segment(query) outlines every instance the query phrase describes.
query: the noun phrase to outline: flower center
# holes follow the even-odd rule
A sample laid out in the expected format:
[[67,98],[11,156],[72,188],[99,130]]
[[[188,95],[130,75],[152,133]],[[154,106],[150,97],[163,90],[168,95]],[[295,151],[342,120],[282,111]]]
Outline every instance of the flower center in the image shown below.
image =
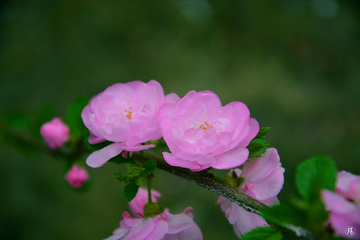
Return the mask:
[[131,117],[132,112],[131,109],[133,108],[129,107],[129,110],[125,110],[126,113],[128,113],[124,116],[127,117],[129,119],[131,119],[132,115]]
[[201,128],[202,128],[205,132],[208,127],[209,127],[213,128],[212,124],[211,127],[207,121],[204,121],[204,124],[202,124],[198,127]]

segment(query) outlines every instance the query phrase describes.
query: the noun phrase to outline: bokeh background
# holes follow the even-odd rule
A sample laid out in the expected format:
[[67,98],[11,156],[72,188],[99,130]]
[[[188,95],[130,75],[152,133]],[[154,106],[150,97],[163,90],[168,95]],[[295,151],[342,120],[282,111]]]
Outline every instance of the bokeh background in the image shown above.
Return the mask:
[[[67,106],[81,93],[91,96],[118,82],[155,79],[161,83],[166,93],[175,92],[181,97],[191,90],[210,90],[218,94],[224,105],[234,100],[244,102],[261,125],[272,127],[267,137],[272,146],[278,149],[285,171],[285,185],[279,196],[280,200],[295,193],[294,172],[298,162],[315,155],[329,154],[336,162],[338,169],[360,174],[360,106],[360,6],[359,1],[198,1],[0,1],[0,110],[22,109],[31,114],[41,105],[50,104],[56,106],[58,117],[64,117]],[[92,178],[92,186],[88,192],[79,194],[65,184],[61,163],[46,155],[26,158],[11,147],[3,147],[0,152],[0,239],[84,239],[95,240],[109,237],[122,218],[122,214],[128,207],[122,195],[124,185],[113,178],[113,172],[124,171],[123,167],[110,163],[99,169],[88,169]],[[188,206],[194,206],[195,220],[203,231],[204,239],[236,239],[234,232],[216,203],[216,195],[184,180],[158,170],[155,174],[154,187],[163,193],[162,204],[177,214]]]

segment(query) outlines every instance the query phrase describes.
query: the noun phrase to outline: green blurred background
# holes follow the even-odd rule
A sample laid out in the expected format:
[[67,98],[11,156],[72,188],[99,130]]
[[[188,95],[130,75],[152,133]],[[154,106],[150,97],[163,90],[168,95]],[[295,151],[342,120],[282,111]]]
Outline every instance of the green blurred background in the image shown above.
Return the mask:
[[[23,109],[32,114],[40,105],[49,104],[56,106],[58,117],[64,117],[67,106],[82,92],[91,96],[118,82],[155,79],[161,83],[166,93],[174,92],[182,97],[190,90],[211,90],[217,94],[224,104],[234,101],[244,102],[261,125],[272,127],[267,137],[271,145],[278,149],[285,172],[285,185],[279,196],[280,200],[295,192],[293,179],[296,165],[301,161],[315,155],[327,154],[336,160],[338,169],[360,174],[359,156],[360,152],[360,78],[360,1],[328,1],[0,1],[0,110]],[[65,184],[61,164],[48,156],[25,157],[10,147],[3,147],[0,152],[0,239],[84,239],[95,240],[109,237],[122,218],[122,214],[128,207],[122,195],[124,185],[113,178],[113,172],[124,171],[124,167],[109,163],[98,169],[88,169],[92,178],[91,190],[80,195]],[[232,228],[217,205],[215,194],[159,170],[155,174],[154,185],[163,195],[161,203],[177,214],[188,206],[193,206],[195,220],[203,231],[204,239],[236,239]]]

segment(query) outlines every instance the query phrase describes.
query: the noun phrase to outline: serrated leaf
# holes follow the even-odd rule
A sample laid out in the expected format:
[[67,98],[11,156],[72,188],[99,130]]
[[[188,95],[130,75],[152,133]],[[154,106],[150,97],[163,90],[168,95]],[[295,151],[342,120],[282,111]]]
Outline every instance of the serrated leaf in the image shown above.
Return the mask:
[[144,170],[141,175],[141,176],[146,177],[153,173],[156,169],[157,167],[157,163],[155,159],[146,159],[148,160],[144,162],[142,166],[144,169]]
[[261,157],[261,154],[264,153],[269,146],[269,143],[264,139],[258,138],[254,138],[247,147],[249,151],[249,158],[256,157]]
[[114,178],[119,181],[122,182],[129,183],[130,181],[130,180],[129,176],[120,172],[116,173],[114,173]]
[[132,181],[124,187],[123,195],[129,203],[132,199],[133,200],[137,193],[139,188],[139,184],[138,186],[135,181]]
[[144,168],[134,167],[132,169],[131,167],[131,172],[128,174],[124,174],[120,172],[114,174],[115,179],[119,180],[118,181],[127,183],[134,182],[137,184],[141,184],[142,182],[146,180],[146,178],[142,176],[143,171],[145,170]]
[[40,129],[43,124],[50,121],[54,118],[55,114],[55,110],[53,106],[47,105],[45,105],[40,107],[35,111],[34,115],[31,128],[31,132],[34,137],[40,140],[41,139],[42,141],[42,137],[40,133]]
[[265,136],[268,132],[270,129],[270,127],[260,127],[260,129],[256,137],[255,136],[255,140],[257,138],[261,138],[261,139],[265,138]]
[[85,128],[84,124],[81,117],[81,113],[84,107],[88,104],[89,100],[89,98],[85,95],[80,95],[73,101],[67,110],[65,117],[65,122],[68,126],[69,127],[71,136],[72,136],[78,139],[79,138],[84,134]]
[[337,169],[333,160],[328,156],[317,156],[319,157],[314,157],[310,159],[306,160],[299,164],[296,170],[296,177],[295,175],[296,184],[299,194],[305,199],[309,200],[311,194],[315,185],[318,188],[315,191],[322,189],[327,189],[333,191],[335,187],[336,177],[337,173]]
[[256,228],[242,236],[241,240],[281,240],[283,237],[281,232],[280,229],[268,227],[259,227],[257,228]]

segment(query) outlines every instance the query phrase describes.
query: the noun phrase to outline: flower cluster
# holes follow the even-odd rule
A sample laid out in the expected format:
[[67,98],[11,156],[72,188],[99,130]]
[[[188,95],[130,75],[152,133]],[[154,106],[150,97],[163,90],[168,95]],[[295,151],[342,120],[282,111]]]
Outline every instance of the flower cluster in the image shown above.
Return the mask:
[[248,159],[249,152],[246,147],[259,131],[259,125],[257,121],[250,117],[250,112],[246,105],[240,102],[232,102],[223,107],[217,95],[209,91],[197,92],[191,91],[181,99],[174,93],[164,96],[164,92],[160,84],[156,80],[152,80],[148,83],[137,81],[115,84],[109,87],[103,92],[92,98],[90,102],[83,110],[81,115],[85,125],[90,131],[89,143],[93,144],[108,140],[113,143],[102,149],[94,152],[87,158],[87,164],[91,167],[100,167],[113,157],[124,151],[130,152],[144,150],[156,146],[152,144],[141,145],[147,141],[160,139],[162,135],[172,153],[164,152],[164,157],[169,165],[188,168],[194,171],[199,171],[211,167],[219,169],[228,169],[240,166]]
[[[136,196],[129,204],[131,210],[136,217],[132,217],[129,212],[123,212],[123,220],[119,223],[120,227],[113,231],[113,235],[105,240],[128,240],[132,239],[157,240],[202,240],[202,233],[198,226],[193,222],[193,216],[189,211],[193,209],[189,207],[179,214],[175,215],[171,214],[167,208],[165,211],[154,216],[148,217],[139,215],[139,211],[145,212],[143,210],[148,199],[143,194],[148,192],[144,189],[140,189]],[[151,191],[152,197],[158,198],[161,195],[155,191]]]
[[[275,148],[269,149],[259,158],[249,159],[249,151],[247,147],[259,132],[259,125],[257,121],[250,117],[250,111],[244,103],[238,102],[232,102],[224,106],[216,94],[209,91],[190,91],[182,99],[174,93],[165,96],[161,86],[155,79],[147,83],[136,81],[125,83],[118,83],[111,86],[91,99],[89,103],[83,110],[81,115],[84,123],[91,133],[87,141],[91,144],[95,144],[105,141],[110,141],[109,145],[89,155],[86,162],[90,167],[99,167],[105,164],[108,160],[122,152],[126,154],[155,147],[147,142],[163,137],[171,152],[163,152],[163,157],[169,165],[186,168],[194,172],[200,171],[211,167],[218,169],[229,169],[238,167],[244,164],[243,170],[237,169],[231,170],[241,182],[237,187],[241,191],[268,205],[278,203],[277,196],[283,185],[283,176],[284,170],[281,166],[279,156]],[[171,215],[168,210],[151,217],[144,212],[143,208],[147,201],[147,194],[141,189],[130,205],[135,218],[125,211],[120,226],[109,239],[202,239],[201,231],[193,221],[188,208],[178,215]],[[233,226],[238,237],[258,226],[268,225],[262,218],[245,210],[225,199],[219,197],[219,202],[229,221]],[[155,200],[159,198],[159,193],[152,193]]]
[[355,234],[354,229],[360,229],[360,176],[358,176],[348,172],[342,171],[337,174],[337,178],[336,189],[335,193],[327,190],[322,190],[322,197],[327,210],[330,211],[330,215],[329,222],[337,235],[344,237],[350,237],[354,239],[360,239],[360,234]]
[[[283,187],[284,179],[284,168],[281,167],[280,158],[275,148],[270,148],[259,158],[253,158],[246,162],[243,167],[243,170],[237,169],[231,170],[228,175],[232,177],[234,172],[239,181],[238,190],[270,206],[279,203],[277,195]],[[218,202],[220,205],[222,210],[225,214],[230,224],[232,224],[236,235],[240,237],[255,228],[261,226],[268,226],[265,220],[258,215],[249,212],[234,203],[233,203],[226,199],[219,197]]]

